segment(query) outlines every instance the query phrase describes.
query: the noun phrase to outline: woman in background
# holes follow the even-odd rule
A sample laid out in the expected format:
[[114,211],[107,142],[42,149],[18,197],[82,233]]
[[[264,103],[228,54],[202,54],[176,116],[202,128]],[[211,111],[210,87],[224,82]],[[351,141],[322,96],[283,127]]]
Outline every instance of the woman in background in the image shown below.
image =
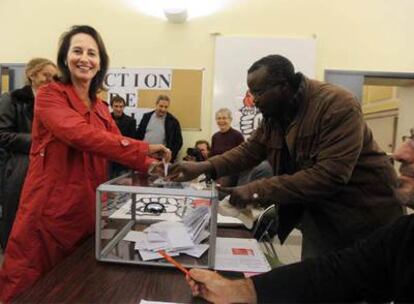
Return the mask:
[[219,155],[239,145],[244,141],[244,137],[240,132],[236,130],[231,127],[232,119],[232,112],[227,108],[222,108],[217,111],[215,116],[217,125],[219,129],[212,137],[211,156]]
[[57,66],[51,61],[44,58],[34,58],[27,63],[25,72],[26,80],[26,85],[19,89],[14,90],[9,94],[4,94],[0,99],[0,149],[2,149],[1,158],[5,170],[0,172],[2,174],[0,188],[2,203],[2,218],[0,222],[0,241],[1,247],[5,250],[9,236],[16,214],[23,184],[26,175],[29,162],[29,153],[32,140],[31,133],[33,117],[34,101],[37,92],[40,86],[51,82],[57,73]]
[[81,241],[92,234],[95,228],[95,193],[97,186],[107,180],[108,159],[145,173],[154,160],[147,156],[156,153],[162,153],[167,162],[171,159],[171,152],[162,145],[154,145],[122,136],[109,112],[107,104],[97,97],[97,92],[101,87],[110,62],[102,39],[96,30],[89,26],[74,26],[61,37],[57,61],[58,67],[61,74],[61,80],[42,87],[37,93],[35,105],[30,163],[16,219],[5,254],[3,268],[0,272],[0,299],[6,302],[11,300],[34,283],[37,279],[77,248]]
[[[216,121],[219,131],[212,135],[212,140],[211,151],[210,156],[219,155],[240,145],[240,144],[244,142],[244,138],[242,134],[238,131],[231,127],[232,119],[232,112],[227,108],[220,108],[215,115]],[[229,187],[236,186],[238,181],[239,175],[231,175],[227,176],[223,176],[215,181],[222,186]],[[224,198],[220,193],[220,199]]]

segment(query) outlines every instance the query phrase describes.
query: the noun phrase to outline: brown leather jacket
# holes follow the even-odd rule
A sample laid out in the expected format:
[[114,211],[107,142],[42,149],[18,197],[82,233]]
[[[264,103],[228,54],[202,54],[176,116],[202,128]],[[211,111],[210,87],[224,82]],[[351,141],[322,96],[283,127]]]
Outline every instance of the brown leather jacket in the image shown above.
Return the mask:
[[[257,164],[265,158],[271,163],[275,176],[249,183],[249,191],[268,201],[280,203],[280,224],[278,232],[279,238],[283,241],[300,219],[304,209],[311,215],[319,231],[335,247],[342,247],[353,243],[355,239],[367,236],[378,227],[391,222],[402,214],[402,209],[393,193],[397,183],[396,174],[387,156],[378,146],[364,120],[359,103],[351,93],[339,87],[302,77],[302,79],[295,97],[298,103],[298,112],[285,133],[276,121],[264,120],[248,141],[220,156],[209,159],[216,170],[217,177],[244,170]],[[281,160],[287,158],[282,155],[283,138],[285,139],[289,153],[291,173],[282,172]]]

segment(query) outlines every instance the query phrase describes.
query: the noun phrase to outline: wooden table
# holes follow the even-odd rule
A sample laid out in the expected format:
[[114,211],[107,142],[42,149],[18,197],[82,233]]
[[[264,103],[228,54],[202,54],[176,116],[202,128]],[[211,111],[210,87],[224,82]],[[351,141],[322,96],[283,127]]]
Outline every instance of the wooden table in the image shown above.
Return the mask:
[[[203,303],[200,299],[192,297],[191,292],[182,273],[174,268],[152,267],[148,266],[105,263],[96,261],[95,256],[94,238],[92,237],[87,240],[72,254],[55,267],[33,286],[13,302],[17,303],[138,303],[142,299],[156,301],[163,301],[183,303]],[[239,237],[244,238],[252,236],[246,229],[220,228],[217,236],[226,237]]]

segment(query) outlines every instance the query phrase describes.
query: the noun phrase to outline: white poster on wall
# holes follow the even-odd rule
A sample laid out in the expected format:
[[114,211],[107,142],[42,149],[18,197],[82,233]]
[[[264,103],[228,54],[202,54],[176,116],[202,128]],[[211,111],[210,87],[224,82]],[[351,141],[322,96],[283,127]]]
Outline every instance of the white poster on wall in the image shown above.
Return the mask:
[[251,98],[246,94],[248,88],[246,81],[248,68],[257,60],[265,56],[272,54],[278,54],[287,57],[294,65],[295,71],[299,71],[311,78],[315,77],[316,40],[313,38],[261,38],[239,37],[217,37],[215,51],[215,67],[212,116],[212,134],[218,130],[215,120],[215,112],[219,109],[224,107],[230,109],[233,114],[233,118],[232,127],[238,130],[247,138],[258,125],[262,116],[254,105]]

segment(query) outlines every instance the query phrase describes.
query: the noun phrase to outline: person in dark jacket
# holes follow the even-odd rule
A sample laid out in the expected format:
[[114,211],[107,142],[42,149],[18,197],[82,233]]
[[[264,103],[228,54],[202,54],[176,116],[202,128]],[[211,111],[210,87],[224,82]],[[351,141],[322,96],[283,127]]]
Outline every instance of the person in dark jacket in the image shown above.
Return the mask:
[[[126,105],[125,99],[118,95],[116,95],[111,98],[110,104],[112,109],[111,115],[115,122],[122,135],[132,138],[136,138],[136,120],[132,117],[129,116],[124,113],[124,109]],[[113,178],[118,176],[127,171],[128,171],[128,168],[118,163],[112,162],[110,166],[110,177]]]
[[402,217],[388,226],[381,228],[365,240],[360,240],[352,247],[329,253],[320,257],[276,268],[267,273],[261,274],[248,279],[234,280],[227,279],[212,271],[197,269],[190,270],[190,275],[187,279],[193,291],[193,296],[200,296],[213,303],[339,303],[364,303],[368,302],[395,303],[414,303],[413,287],[414,277],[414,215]]
[[[187,280],[192,288],[194,294],[202,297],[213,303],[282,303],[293,302],[297,303],[368,302],[381,302],[410,303],[414,302],[413,286],[414,282],[414,215],[402,217],[395,222],[376,231],[366,239],[358,241],[354,246],[327,254],[314,259],[308,259],[303,262],[279,267],[266,273],[255,276],[250,279],[236,280],[228,280],[214,272],[197,269],[191,269]],[[414,133],[412,133],[394,153],[394,159],[401,162],[401,169],[400,186],[397,192],[407,207],[414,208]]]
[[360,104],[353,94],[338,86],[310,79],[300,73],[295,73],[293,65],[287,58],[279,55],[269,55],[255,62],[248,70],[247,82],[255,104],[263,115],[263,120],[257,129],[248,140],[237,147],[218,156],[213,157],[204,162],[190,162],[173,165],[170,169],[170,178],[177,181],[190,180],[203,173],[211,176],[220,177],[248,169],[267,159],[272,166],[274,177],[256,180],[245,185],[231,188],[220,188],[222,192],[230,195],[230,203],[240,208],[244,208],[248,204],[267,206],[275,203],[279,204],[279,224],[277,234],[282,243],[295,226],[300,228],[303,234],[302,251],[302,259],[318,256],[329,251],[350,246],[358,239],[364,238],[377,229],[392,222],[402,215],[402,209],[394,191],[397,186],[397,179],[395,171],[388,157],[378,146],[369,128],[364,120]]
[[5,249],[14,220],[18,206],[21,191],[28,167],[29,159],[29,152],[31,145],[31,131],[33,118],[34,98],[37,90],[40,86],[50,82],[57,73],[56,65],[48,59],[40,58],[34,58],[28,62],[25,72],[26,78],[26,86],[3,95],[0,101],[0,145],[2,161],[4,168],[0,173],[2,175],[0,188],[3,210],[3,214],[0,224],[0,243],[3,249]]
[[111,115],[120,131],[122,135],[132,138],[136,138],[136,120],[132,117],[129,116],[124,113],[124,109],[126,105],[125,101],[120,95],[116,95],[111,98],[110,104],[113,111],[112,111]]
[[152,144],[164,144],[172,151],[172,162],[176,159],[177,155],[183,144],[181,129],[179,121],[171,114],[167,112],[170,104],[170,98],[166,95],[159,95],[156,101],[156,105],[155,110],[144,114],[137,131],[137,139],[146,141]]

